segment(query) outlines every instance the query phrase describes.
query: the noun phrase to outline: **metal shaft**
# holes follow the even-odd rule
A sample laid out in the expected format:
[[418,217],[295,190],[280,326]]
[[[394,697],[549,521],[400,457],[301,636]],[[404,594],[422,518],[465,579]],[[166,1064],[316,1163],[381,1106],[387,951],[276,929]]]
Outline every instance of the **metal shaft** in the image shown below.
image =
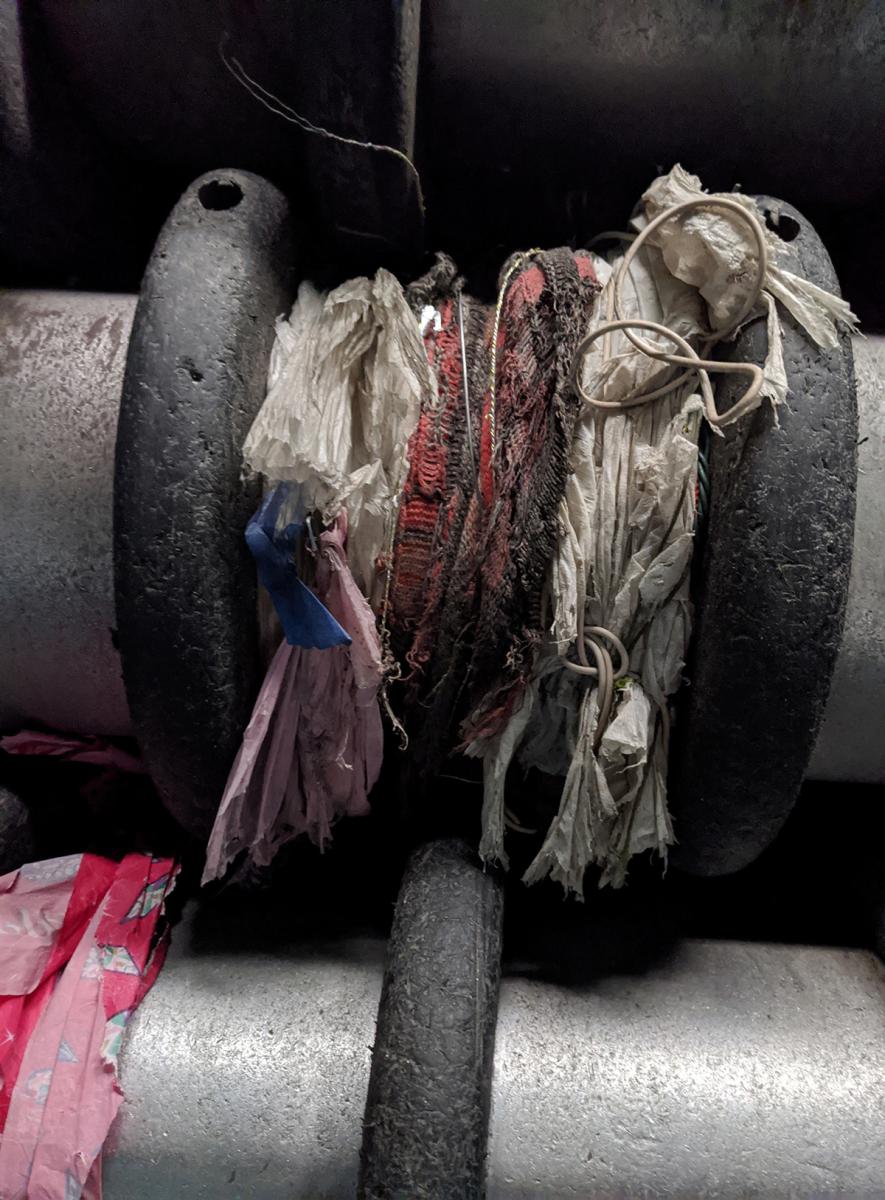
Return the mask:
[[525,979],[504,980],[497,1033],[489,1169],[489,1200],[537,1200],[567,1196],[620,1197],[875,1196],[885,1187],[885,1152],[874,1130],[885,1114],[882,1074],[885,1063],[885,978],[880,962],[865,952],[826,948],[687,940],[641,974],[601,977],[581,988],[558,987]]
[[121,1074],[127,1098],[123,1113],[112,1131],[105,1162],[105,1193],[109,1200],[212,1200],[225,1196],[262,1200],[355,1196],[360,1144],[376,1015],[381,989],[385,942],[378,938],[354,938],[338,942],[267,946],[263,935],[261,950],[241,942],[231,954],[235,934],[220,926],[208,935],[192,917],[175,931],[171,950],[158,982],[135,1016]]
[[[684,940],[664,949],[638,974],[591,974],[582,986],[563,987],[535,978],[510,976],[503,981],[497,1029],[488,1167],[488,1200],[532,1200],[568,1196],[880,1195],[885,1187],[885,1145],[880,1135],[885,1112],[885,976],[877,959],[859,950]],[[355,1195],[361,1127],[382,971],[382,942],[356,940],[233,953],[224,928],[194,948],[188,928],[177,932],[168,964],[135,1018],[121,1069],[127,1099],[105,1162],[107,1200],[213,1200],[222,1195],[260,1200],[348,1197]],[[586,942],[574,947],[575,961],[587,960]]]
[[10,731],[34,720],[63,731],[108,734],[128,734],[130,722],[114,635],[112,524],[114,452],[123,373],[136,301],[134,296],[51,291],[0,291],[0,656],[0,731]]

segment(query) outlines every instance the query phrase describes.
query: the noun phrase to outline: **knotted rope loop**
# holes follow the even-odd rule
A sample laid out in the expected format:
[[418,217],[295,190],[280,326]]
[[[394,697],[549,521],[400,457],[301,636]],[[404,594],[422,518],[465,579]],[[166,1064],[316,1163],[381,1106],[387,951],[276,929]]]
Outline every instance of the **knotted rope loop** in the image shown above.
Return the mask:
[[[764,373],[757,365],[748,363],[723,363],[706,357],[715,345],[735,332],[746,320],[758,303],[763,291],[768,265],[768,250],[764,228],[755,215],[738,201],[723,197],[698,197],[684,201],[665,210],[642,229],[628,247],[615,277],[608,314],[611,319],[598,327],[582,340],[575,355],[573,378],[576,392],[585,403],[604,410],[618,410],[645,404],[673,392],[697,373],[707,419],[710,425],[717,430],[736,421],[754,406],[764,382]],[[668,221],[703,208],[724,211],[739,217],[751,231],[757,250],[756,270],[752,288],[729,325],[712,333],[702,344],[699,354],[679,335],[660,323],[623,317],[622,293],[624,281],[634,258],[650,235]],[[617,401],[604,401],[596,394],[598,383],[589,391],[584,389],[580,378],[585,355],[592,344],[600,337],[606,337],[603,368],[611,357],[610,334],[622,331],[635,349],[653,359],[688,369],[659,387],[649,391],[633,391]],[[709,377],[710,371],[741,373],[749,376],[750,381],[744,393],[725,414],[718,414]],[[674,343],[682,353],[675,355],[638,336],[636,329],[646,330]]]
[[[616,682],[629,672],[629,654],[620,639],[610,631],[600,626],[585,626],[576,641],[577,663],[570,661],[564,651],[561,655],[563,666],[578,674],[597,679],[597,720],[594,738],[594,752],[598,751],[601,740],[610,718],[614,700],[614,693]],[[616,650],[618,657],[617,669],[614,665],[609,646]],[[587,654],[588,649],[596,664],[591,667]]]

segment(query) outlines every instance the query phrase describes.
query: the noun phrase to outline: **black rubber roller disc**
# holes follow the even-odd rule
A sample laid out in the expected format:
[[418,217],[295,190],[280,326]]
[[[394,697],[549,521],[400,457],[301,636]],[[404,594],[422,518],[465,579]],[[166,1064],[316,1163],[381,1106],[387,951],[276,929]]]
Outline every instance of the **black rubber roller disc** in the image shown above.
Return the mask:
[[501,957],[503,894],[499,874],[484,870],[474,851],[463,842],[448,840],[429,843],[415,851],[407,868],[397,902],[380,1005],[365,1117],[359,1196],[365,1200],[477,1200],[485,1194],[486,1153]]
[[264,396],[275,320],[292,302],[293,251],[287,201],[275,187],[250,173],[225,170],[201,176],[182,196],[161,232],[146,271],[129,347],[118,430],[115,485],[115,578],[118,633],[129,706],[146,763],[166,806],[183,827],[200,839],[207,836],[258,688],[256,575],[244,540],[244,528],[257,499],[241,481],[241,446]]
[[0,876],[40,857],[29,810],[23,800],[12,790],[0,783]]
[[[670,797],[678,843],[671,857],[679,867],[704,875],[729,874],[752,862],[777,834],[793,806],[806,771],[824,709],[841,638],[851,562],[856,482],[857,415],[850,341],[846,336],[836,350],[821,351],[781,308],[789,396],[779,411],[779,429],[769,404],[711,441],[712,490],[708,529],[695,595],[697,607],[694,641],[672,758]],[[758,204],[786,244],[780,265],[835,293],[839,284],[824,246],[804,216],[787,204],[762,196]],[[767,349],[766,320],[758,319],[741,332],[727,357],[762,364]],[[746,385],[744,377],[725,377],[717,392],[720,411],[729,408]]]

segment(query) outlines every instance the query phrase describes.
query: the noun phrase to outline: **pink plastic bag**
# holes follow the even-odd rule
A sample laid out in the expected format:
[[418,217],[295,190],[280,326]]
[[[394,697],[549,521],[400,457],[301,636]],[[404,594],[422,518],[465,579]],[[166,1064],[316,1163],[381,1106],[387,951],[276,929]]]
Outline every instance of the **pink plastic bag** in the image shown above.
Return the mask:
[[160,971],[168,938],[163,918],[164,902],[178,874],[174,860],[130,853],[120,863],[87,854],[29,864],[0,878],[0,1199],[5,1200],[73,1200],[100,1195],[100,1150],[123,1097],[117,1078],[117,1063],[126,1023]]
[[61,734],[41,731],[23,730],[18,733],[0,738],[0,750],[13,755],[49,756],[80,763],[102,766],[123,772],[142,774],[146,773],[146,769],[140,758],[126,750],[99,737]]
[[270,665],[225,789],[208,846],[203,883],[219,877],[240,851],[247,851],[249,861],[259,866],[268,865],[281,846],[305,831],[321,848],[328,840],[333,822],[341,815],[365,815],[368,811],[368,795],[380,772],[383,750],[383,732],[377,696],[382,679],[381,647],[373,613],[349,571],[344,550],[347,523],[342,516],[332,529],[320,535],[316,594],[352,638],[352,645],[310,650],[282,643]]

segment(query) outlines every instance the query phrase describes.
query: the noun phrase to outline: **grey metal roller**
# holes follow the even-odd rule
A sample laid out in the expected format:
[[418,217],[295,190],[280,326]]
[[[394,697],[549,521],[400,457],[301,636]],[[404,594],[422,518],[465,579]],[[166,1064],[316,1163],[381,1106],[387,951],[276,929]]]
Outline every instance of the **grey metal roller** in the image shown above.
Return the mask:
[[208,937],[199,933],[199,916],[194,910],[176,931],[162,977],[138,1012],[121,1077],[126,1095],[125,1108],[111,1134],[105,1168],[105,1194],[112,1200],[216,1200],[221,1196],[266,1200],[287,1197],[355,1196],[361,1129],[381,983],[385,943],[378,937],[351,937],[337,941],[280,943],[255,949],[217,924]]
[[113,488],[114,454],[124,367],[137,297],[54,291],[0,291],[0,560],[0,728],[8,731],[35,719],[57,729],[87,733],[128,734],[131,726],[114,632],[116,624],[113,582]]
[[[885,970],[865,951],[802,946],[686,940],[661,948],[642,971],[589,974],[586,984],[564,986],[510,970],[502,980],[495,1049],[486,1187],[488,1200],[541,1200],[575,1196],[622,1197],[881,1195],[885,1187],[885,1088]],[[374,938],[263,943],[260,953],[232,937],[222,924],[196,938],[193,917],[175,933],[172,952],[157,984],[134,1018],[121,1069],[127,1098],[105,1157],[105,1194],[109,1200],[275,1200],[350,1200],[356,1193],[361,1127],[382,977],[383,941]],[[575,963],[586,957],[585,945],[576,939],[570,952]]]

